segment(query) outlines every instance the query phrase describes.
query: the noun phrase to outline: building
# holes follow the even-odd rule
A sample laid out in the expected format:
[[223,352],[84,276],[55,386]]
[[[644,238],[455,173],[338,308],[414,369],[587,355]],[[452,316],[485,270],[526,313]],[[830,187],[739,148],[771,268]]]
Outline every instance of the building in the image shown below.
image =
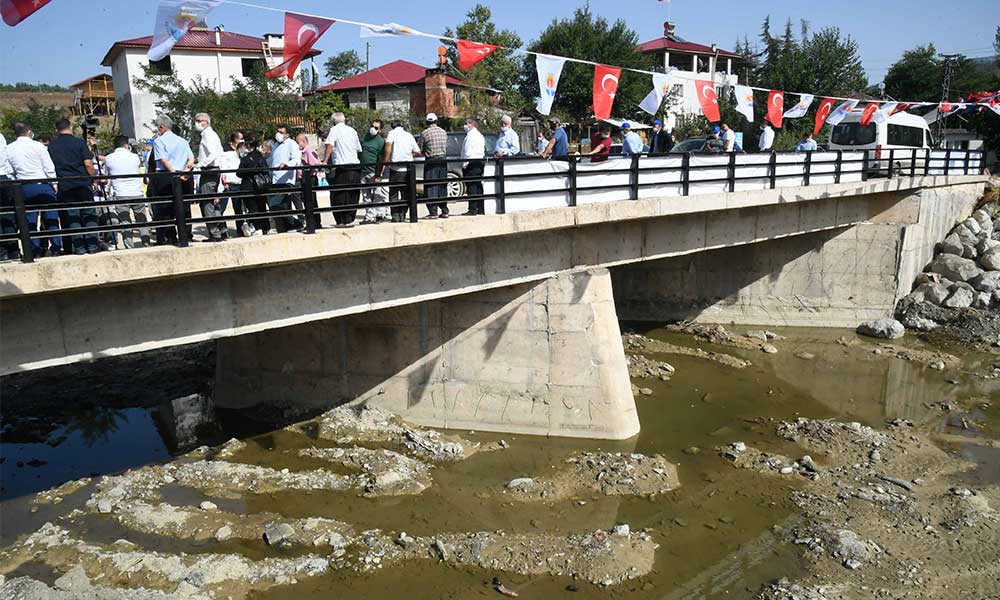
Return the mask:
[[[397,60],[376,68],[317,89],[317,93],[339,93],[344,95],[351,109],[366,108],[380,111],[388,117],[404,117],[411,113],[422,114],[433,112],[443,117],[456,117],[461,115],[459,107],[464,93],[471,89],[483,89],[466,85],[462,79],[446,74],[442,68],[429,68],[404,60]],[[499,93],[494,90],[485,90],[498,97]]]
[[[147,53],[152,41],[152,35],[115,42],[102,60],[102,65],[112,68],[113,86],[120,128],[123,134],[138,139],[146,139],[154,134],[153,124],[157,111],[155,105],[157,99],[153,94],[136,88],[135,80],[144,76],[144,67],[157,74],[168,74],[173,71],[182,85],[189,86],[197,82],[214,88],[221,93],[232,91],[234,80],[245,79],[259,67],[270,68],[280,63],[283,46],[283,35],[273,34],[257,37],[228,32],[218,28],[196,27],[187,33],[175,46],[170,55],[154,63],[148,62]],[[313,50],[308,57],[316,57],[321,52]]]
[[115,96],[112,76],[106,74],[99,74],[75,83],[71,87],[74,92],[74,112],[78,115],[84,115],[91,114],[101,116],[115,115]]
[[677,102],[669,110],[667,128],[672,129],[674,116],[680,113],[701,113],[700,105],[694,86],[694,80],[708,80],[714,78],[717,87],[734,85],[738,82],[736,70],[743,61],[743,57],[736,53],[719,48],[714,44],[708,46],[686,40],[676,35],[674,22],[664,22],[664,36],[640,44],[638,48],[642,53],[654,56],[661,69],[665,72],[673,68],[674,78],[673,84]]

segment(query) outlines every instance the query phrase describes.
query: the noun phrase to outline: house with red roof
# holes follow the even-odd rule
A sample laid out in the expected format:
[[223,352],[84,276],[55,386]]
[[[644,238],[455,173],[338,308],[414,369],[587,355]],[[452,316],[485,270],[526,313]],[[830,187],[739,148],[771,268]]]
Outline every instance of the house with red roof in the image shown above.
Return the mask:
[[[146,56],[152,41],[152,35],[114,42],[101,64],[112,69],[113,86],[120,128],[123,134],[140,140],[153,136],[157,97],[134,86],[135,79],[143,77],[147,67],[152,73],[168,74],[173,71],[183,85],[190,85],[198,81],[223,93],[233,90],[233,80],[246,78],[258,67],[270,68],[280,63],[284,45],[282,34],[269,34],[259,37],[224,31],[221,27],[212,29],[202,26],[193,28],[175,45],[171,54],[160,61],[150,63]],[[313,50],[308,57],[318,56],[321,52]]]
[[[397,60],[362,73],[317,89],[315,93],[338,93],[343,95],[351,108],[367,108],[380,111],[388,117],[398,116],[403,117],[410,113],[421,114],[433,112],[442,117],[455,117],[461,115],[459,107],[463,94],[472,89],[481,89],[466,85],[462,79],[448,74],[441,68],[429,68],[404,60]],[[487,90],[495,96],[500,94],[495,90]]]

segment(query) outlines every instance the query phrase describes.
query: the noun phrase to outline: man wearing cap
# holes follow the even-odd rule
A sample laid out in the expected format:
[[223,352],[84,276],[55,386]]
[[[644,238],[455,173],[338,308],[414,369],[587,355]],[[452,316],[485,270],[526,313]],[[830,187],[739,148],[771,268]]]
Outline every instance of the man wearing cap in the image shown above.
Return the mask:
[[[447,133],[437,124],[438,116],[432,112],[427,114],[426,119],[428,127],[420,133],[420,143],[421,151],[426,160],[424,167],[424,181],[433,180],[443,180],[447,178]],[[437,183],[424,186],[425,196],[429,199],[447,198],[447,183]],[[425,218],[432,219],[439,218],[449,218],[449,209],[446,202],[432,202],[427,205],[430,214]]]
[[651,149],[650,152],[654,154],[670,152],[674,144],[671,134],[663,128],[662,120],[656,119],[653,124],[653,133],[650,142]]
[[640,136],[635,132],[631,130],[630,123],[624,122],[621,126],[621,130],[623,137],[622,157],[626,157],[639,156],[643,153],[644,145]]
[[553,156],[559,157],[568,155],[569,151],[568,137],[563,126],[558,118],[552,118],[553,132],[545,148],[539,155],[545,159]]

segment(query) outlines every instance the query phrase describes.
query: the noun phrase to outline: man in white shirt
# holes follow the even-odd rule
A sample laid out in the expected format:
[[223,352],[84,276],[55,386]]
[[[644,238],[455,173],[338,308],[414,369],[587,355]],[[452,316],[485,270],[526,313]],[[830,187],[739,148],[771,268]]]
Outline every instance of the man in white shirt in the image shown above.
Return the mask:
[[735,148],[735,143],[736,137],[734,132],[727,123],[722,123],[722,139],[724,146],[724,152],[733,152]]
[[[461,157],[467,161],[463,163],[463,178],[479,178],[483,176],[485,165],[485,138],[479,130],[477,120],[473,118],[467,118],[465,125],[466,136],[462,146]],[[484,199],[468,201],[468,210],[464,215],[472,216],[485,214]],[[482,181],[467,181],[466,186],[466,194],[470,196],[483,195]]]
[[[8,161],[15,179],[22,181],[57,177],[55,167],[46,147],[33,139],[34,134],[31,128],[23,123],[15,123],[13,127],[17,139],[7,146]],[[42,204],[56,204],[56,188],[48,183],[20,184],[26,207]],[[57,256],[62,253],[62,241],[59,236],[46,239],[32,239],[32,248],[34,257]],[[54,210],[40,211],[44,230],[56,230],[60,228],[58,211]],[[27,216],[29,231],[36,232],[39,211],[28,211]]]
[[[333,176],[328,178],[336,186],[359,186],[361,182],[361,171],[359,155],[362,149],[360,140],[356,131],[345,123],[345,115],[339,111],[333,115],[334,125],[327,136],[324,162],[334,166]],[[349,190],[336,190],[331,193],[331,206],[358,205],[360,200],[360,188]],[[334,212],[336,227],[354,227],[357,209]]]
[[[3,182],[13,180],[13,171],[8,160],[6,138],[0,133],[0,210],[10,210],[13,206],[13,191],[12,184],[4,184]],[[0,245],[0,261],[19,258],[20,254],[16,242],[7,242]],[[2,213],[0,217],[0,233],[5,234],[17,233],[16,225],[13,213]]]
[[[389,166],[390,202],[404,202],[408,203],[410,199],[407,187],[407,165],[397,163],[407,163],[412,162],[414,157],[420,156],[421,151],[414,137],[405,130],[402,121],[397,121],[392,124],[393,128],[389,133],[386,139],[383,163],[394,163]],[[391,218],[393,222],[404,222],[406,217],[407,205],[391,205]]]
[[[220,182],[219,167],[218,162],[224,150],[219,136],[211,126],[211,117],[205,113],[198,113],[195,117],[195,128],[201,135],[196,166],[201,172],[198,193],[214,195],[219,192]],[[211,198],[203,199],[199,203],[203,217],[221,217],[225,209],[220,197],[216,196]],[[209,241],[222,241],[229,237],[225,221],[206,222]]]
[[[284,124],[279,124],[274,138],[276,143],[269,157],[269,166],[273,169],[277,169],[272,172],[272,191],[287,190],[270,195],[268,201],[270,210],[275,211],[291,210],[293,203],[296,208],[301,210],[302,204],[301,194],[291,191],[294,186],[298,170],[289,168],[301,166],[301,151],[294,139],[289,133],[289,127]],[[276,228],[279,233],[304,228],[304,221],[290,215],[289,217],[278,217],[274,219]]]
[[759,142],[759,150],[762,152],[768,152],[772,150],[775,134],[770,123],[766,122],[762,127],[762,131]]
[[[132,151],[128,136],[119,136],[115,139],[116,149],[104,158],[105,167],[109,175],[113,177],[131,175],[136,175],[136,177],[116,178],[110,180],[115,199],[119,203],[116,207],[118,223],[134,223],[131,215],[134,211],[136,224],[147,222],[145,197],[141,185],[141,158]],[[132,229],[122,231],[124,248],[134,248]],[[140,227],[140,238],[143,246],[150,246],[150,229]]]

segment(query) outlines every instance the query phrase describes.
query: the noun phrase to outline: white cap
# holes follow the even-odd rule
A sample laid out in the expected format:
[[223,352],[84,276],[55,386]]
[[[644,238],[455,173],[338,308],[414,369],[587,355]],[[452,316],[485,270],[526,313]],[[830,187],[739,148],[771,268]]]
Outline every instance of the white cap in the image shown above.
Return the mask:
[[426,119],[427,122],[436,122],[438,117],[435,113],[432,112],[427,114]]

